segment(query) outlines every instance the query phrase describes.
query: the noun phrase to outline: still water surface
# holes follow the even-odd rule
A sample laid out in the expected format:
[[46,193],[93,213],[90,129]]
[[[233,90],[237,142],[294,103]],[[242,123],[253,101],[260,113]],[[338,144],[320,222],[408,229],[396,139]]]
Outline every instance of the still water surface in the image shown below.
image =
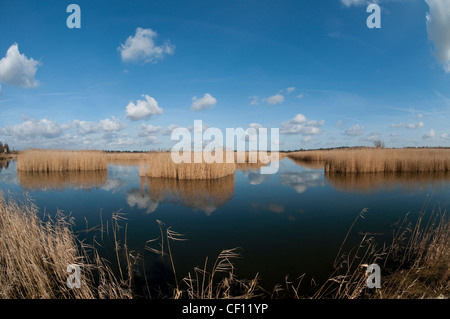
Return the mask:
[[[207,256],[211,262],[224,249],[241,247],[242,258],[236,261],[236,273],[239,278],[253,278],[258,272],[262,285],[269,291],[278,283],[284,283],[286,274],[293,279],[305,273],[319,281],[328,277],[332,270],[331,266],[342,241],[355,218],[361,210],[368,207],[368,213],[356,225],[349,240],[359,242],[361,232],[377,233],[380,240],[387,240],[392,231],[392,225],[409,212],[413,218],[426,204],[428,210],[448,208],[450,200],[450,174],[415,175],[377,174],[325,176],[321,165],[305,165],[286,158],[281,160],[279,172],[273,175],[261,175],[258,170],[239,170],[235,175],[211,181],[181,181],[159,178],[139,178],[137,165],[109,165],[107,172],[71,173],[31,173],[17,172],[15,161],[0,165],[0,189],[20,200],[25,195],[30,196],[42,212],[52,215],[60,210],[74,217],[76,222],[75,231],[80,231],[106,223],[114,212],[121,211],[127,219],[127,242],[129,249],[143,252],[146,259],[146,266],[151,271],[156,264],[153,253],[144,250],[145,243],[160,236],[157,219],[184,236],[188,240],[174,243],[172,247],[178,276],[183,278],[197,266],[202,267]],[[160,268],[157,273],[163,275]]]

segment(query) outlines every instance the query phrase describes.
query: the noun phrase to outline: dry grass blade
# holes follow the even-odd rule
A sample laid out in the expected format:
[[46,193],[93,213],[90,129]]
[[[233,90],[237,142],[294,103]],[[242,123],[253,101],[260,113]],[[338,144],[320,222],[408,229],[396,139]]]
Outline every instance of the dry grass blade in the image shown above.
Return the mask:
[[184,241],[188,239],[182,237],[185,235],[179,233],[172,230],[171,231],[171,227],[170,227],[168,228],[167,229],[167,238],[174,241]]

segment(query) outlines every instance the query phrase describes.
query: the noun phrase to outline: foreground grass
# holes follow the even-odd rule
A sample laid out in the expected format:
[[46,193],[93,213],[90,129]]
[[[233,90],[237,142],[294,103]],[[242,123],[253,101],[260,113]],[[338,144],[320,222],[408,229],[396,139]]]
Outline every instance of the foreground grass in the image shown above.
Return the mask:
[[310,162],[322,162],[326,173],[368,173],[383,172],[388,173],[403,172],[418,173],[441,172],[446,172],[450,171],[450,149],[431,148],[409,149],[411,148],[397,149],[365,148],[349,148],[347,149],[335,149],[294,152],[287,154],[291,158],[299,161]]
[[[136,287],[136,253],[128,251],[126,243],[126,225],[124,243],[120,244],[118,223],[124,217],[115,213],[107,231],[112,237],[113,256],[107,260],[100,256],[97,249],[80,242],[71,229],[72,221],[62,216],[43,222],[35,205],[30,201],[20,205],[12,200],[7,201],[0,192],[0,298],[83,298],[132,298],[136,297],[157,298],[195,298],[207,299],[230,298],[322,298],[343,299],[366,298],[450,298],[450,222],[446,213],[434,213],[426,218],[423,212],[415,222],[405,219],[397,226],[391,243],[378,247],[371,234],[364,234],[359,244],[348,251],[344,249],[348,236],[359,219],[364,217],[365,211],[361,212],[353,223],[338,252],[334,265],[335,271],[325,283],[313,287],[310,294],[301,294],[299,289],[303,276],[296,283],[286,281],[284,286],[278,285],[270,292],[260,286],[258,273],[250,280],[236,279],[233,261],[241,255],[238,249],[223,250],[214,261],[210,261],[206,258],[203,266],[196,269],[183,278],[178,277],[172,249],[176,242],[184,240],[184,237],[158,221],[160,228],[160,238],[146,242],[145,250],[158,254],[171,270],[174,279],[166,283],[167,287],[156,294],[149,286],[138,291]],[[366,266],[375,262],[382,267],[382,288],[374,290],[366,287]],[[66,282],[68,277],[67,268],[70,264],[81,265],[83,272],[81,289],[68,289]]]
[[[23,299],[53,299],[60,298],[64,299],[79,298],[83,299],[100,298],[128,298],[132,296],[131,291],[125,284],[115,278],[107,262],[94,253],[94,259],[90,261],[85,250],[88,246],[80,245],[71,229],[71,220],[62,216],[57,216],[56,220],[49,219],[44,223],[38,216],[38,208],[30,201],[20,205],[12,200],[7,201],[0,191],[0,298]],[[83,277],[81,289],[69,289],[66,283],[68,276],[67,267],[72,264],[79,265],[82,269]]]
[[[359,244],[346,252],[340,250],[335,261],[335,271],[313,296],[313,298],[353,299],[361,298],[380,299],[423,299],[450,298],[450,221],[446,212],[434,212],[425,218],[426,214],[423,211],[414,223],[407,216],[399,222],[394,232],[392,242],[379,247],[371,234],[364,234]],[[381,289],[368,289],[366,284],[367,278],[366,269],[369,264],[377,264],[382,268]],[[356,218],[341,246],[341,250],[348,236],[358,219],[363,218],[367,211],[363,210]]]

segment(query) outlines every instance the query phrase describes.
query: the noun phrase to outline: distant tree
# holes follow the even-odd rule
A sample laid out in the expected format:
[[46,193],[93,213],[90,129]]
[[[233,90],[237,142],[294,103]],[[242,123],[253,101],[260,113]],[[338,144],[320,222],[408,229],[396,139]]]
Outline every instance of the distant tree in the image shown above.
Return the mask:
[[4,147],[2,142],[0,142],[0,154],[3,154],[4,152]]
[[11,153],[11,151],[8,144],[6,142],[3,147],[4,149],[4,153],[9,154]]
[[385,146],[384,142],[380,140],[375,140],[374,142],[374,146],[377,148],[384,148]]

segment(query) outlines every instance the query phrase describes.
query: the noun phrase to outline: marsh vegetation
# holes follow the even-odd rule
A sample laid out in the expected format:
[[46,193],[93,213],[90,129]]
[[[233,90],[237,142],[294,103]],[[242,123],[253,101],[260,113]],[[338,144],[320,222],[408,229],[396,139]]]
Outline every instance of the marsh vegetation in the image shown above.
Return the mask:
[[[0,193],[0,298],[279,298],[450,298],[450,280],[449,219],[445,210],[422,208],[418,216],[409,214],[392,227],[392,236],[380,236],[372,232],[356,232],[356,225],[368,214],[365,209],[359,214],[346,235],[339,238],[343,241],[336,253],[330,276],[320,281],[303,280],[315,274],[306,274],[270,287],[261,280],[257,263],[253,264],[254,274],[241,278],[237,275],[235,261],[246,260],[239,248],[224,249],[211,259],[206,257],[201,265],[187,272],[177,254],[192,254],[192,250],[185,252],[177,248],[196,234],[182,235],[158,219],[159,237],[149,238],[136,249],[130,250],[127,215],[117,209],[106,222],[101,218],[100,224],[88,227],[82,232],[71,216],[59,212],[50,218],[45,207],[40,208],[30,200],[19,202]],[[49,191],[73,189],[91,190],[97,188],[106,190],[115,185],[108,178],[115,165],[134,166],[138,185],[126,191],[127,201],[131,208],[135,204],[152,214],[160,203],[203,210],[208,215],[232,201],[233,197],[251,194],[236,188],[237,178],[250,177],[268,160],[249,160],[253,156],[247,152],[242,155],[244,163],[211,163],[176,164],[171,161],[169,152],[127,153],[114,153],[91,151],[55,151],[29,150],[20,153],[17,162],[17,183],[25,191]],[[364,149],[306,151],[289,153],[288,157],[306,170],[301,172],[284,171],[278,174],[281,183],[264,193],[258,188],[258,198],[270,197],[278,185],[294,188],[293,196],[303,194],[310,187],[322,187],[321,179],[333,188],[353,194],[365,193],[369,194],[401,186],[402,191],[415,192],[422,187],[444,188],[450,183],[448,167],[448,149],[408,149],[394,150]],[[365,267],[372,263],[383,265],[383,285],[380,290],[367,289]],[[81,290],[69,290],[66,284],[68,263],[82,266],[84,284]],[[221,225],[238,234],[239,223],[248,218],[249,225],[242,227],[247,237],[257,234],[256,229],[261,226],[253,216],[238,220],[240,212],[230,217],[234,223]],[[167,275],[155,281],[153,270],[143,264],[148,261],[148,254],[154,255]],[[267,203],[267,208],[281,218],[289,209],[282,203]],[[286,235],[276,233],[284,238],[297,239],[288,229],[298,230],[287,224]],[[250,184],[255,187],[262,182],[261,176]],[[298,197],[286,197],[285,202],[291,199],[297,207]],[[257,219],[268,218],[259,211]],[[217,230],[205,230],[209,237]],[[225,220],[222,214],[218,220],[219,225]],[[236,162],[239,154],[235,151],[233,156]],[[284,187],[278,195],[288,192]],[[252,208],[262,207],[250,202]],[[191,217],[180,217],[184,222]],[[294,215],[285,215],[293,221]],[[307,241],[312,247],[317,243]]]
[[53,172],[76,171],[85,171],[106,170],[107,166],[106,153],[99,151],[77,151],[51,150],[31,149],[20,152],[17,159],[17,171],[36,172]]
[[[106,229],[102,227],[95,230],[110,238],[115,252],[111,260],[104,259],[98,248],[105,243],[94,242],[90,245],[80,241],[72,230],[73,220],[60,214],[56,219],[43,220],[38,209],[32,202],[19,203],[0,194],[0,297],[5,298],[162,298],[198,298],[205,299],[228,298],[331,298],[335,299],[374,298],[448,298],[450,293],[450,222],[446,213],[439,211],[428,214],[424,212],[414,221],[406,217],[396,225],[391,242],[379,245],[371,234],[363,234],[359,244],[346,250],[345,246],[348,236],[359,219],[364,218],[365,210],[358,214],[343,241],[335,259],[334,270],[327,281],[311,286],[309,295],[302,293],[300,289],[304,275],[293,281],[287,280],[268,291],[260,285],[258,272],[251,279],[238,279],[235,274],[234,260],[242,257],[239,248],[225,249],[210,263],[206,257],[204,265],[181,277],[177,276],[173,246],[187,238],[158,220],[161,237],[147,241],[141,253],[127,250],[126,217],[119,213],[113,214],[111,222]],[[154,253],[167,262],[172,270],[173,279],[166,283],[167,289],[158,288],[159,293],[155,295],[154,287],[149,287],[140,268],[139,256],[144,250]],[[384,266],[383,287],[375,290],[367,288],[365,268],[374,262]],[[81,289],[70,289],[66,287],[67,267],[71,264],[78,264],[83,270]],[[138,290],[136,283],[144,279],[144,289]],[[160,295],[164,290],[170,295]]]
[[394,149],[372,148],[344,148],[339,149],[304,151],[288,153],[288,156],[293,159],[305,162],[314,163],[314,162],[323,163],[325,172],[330,173],[376,173],[380,172],[391,173],[399,173],[404,172],[415,173],[438,172],[446,172],[450,171],[450,149],[434,148],[410,148]]

